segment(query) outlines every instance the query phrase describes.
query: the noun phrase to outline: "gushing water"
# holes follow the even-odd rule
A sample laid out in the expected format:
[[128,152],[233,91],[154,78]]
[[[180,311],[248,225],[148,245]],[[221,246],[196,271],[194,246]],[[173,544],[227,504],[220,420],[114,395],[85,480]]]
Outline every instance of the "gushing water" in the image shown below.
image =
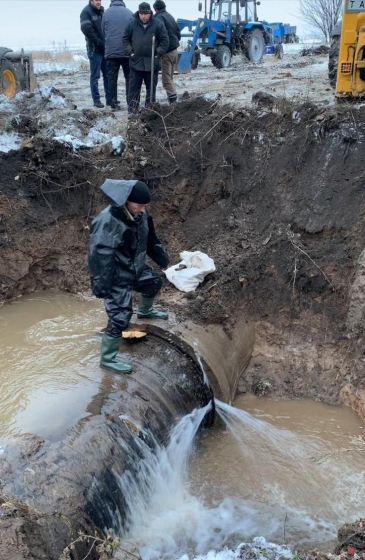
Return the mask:
[[[330,461],[316,461],[320,454],[324,458],[328,449],[323,448],[323,441],[299,436],[290,430],[278,428],[248,413],[216,400],[216,409],[229,431],[217,430],[207,432],[200,438],[197,453],[192,454],[194,437],[210,405],[183,418],[173,429],[166,446],[159,446],[146,431],[126,450],[131,459],[131,468],[123,474],[120,482],[127,501],[127,521],[125,526],[124,539],[138,547],[143,560],[203,557],[211,550],[220,551],[226,547],[233,550],[242,542],[247,542],[261,534],[266,538],[280,542],[287,540],[294,545],[308,543],[315,545],[333,540],[339,523],[360,514],[365,496],[362,471],[351,467],[351,456],[347,462],[330,455]],[[225,442],[233,438],[236,444],[227,448]],[[241,557],[242,551],[230,554],[230,558]],[[348,500],[350,505],[347,511],[341,511]]]
[[142,438],[134,437],[134,446],[128,446],[123,442],[132,466],[120,478],[120,485],[126,500],[126,521],[124,526],[127,538],[148,540],[149,535],[158,533],[162,540],[161,545],[163,549],[166,535],[159,531],[159,527],[165,528],[167,520],[177,512],[184,501],[189,459],[195,435],[204,417],[211,408],[211,402],[203,408],[195,410],[190,414],[182,418],[173,429],[166,446],[161,446],[151,439],[151,434],[142,430]]

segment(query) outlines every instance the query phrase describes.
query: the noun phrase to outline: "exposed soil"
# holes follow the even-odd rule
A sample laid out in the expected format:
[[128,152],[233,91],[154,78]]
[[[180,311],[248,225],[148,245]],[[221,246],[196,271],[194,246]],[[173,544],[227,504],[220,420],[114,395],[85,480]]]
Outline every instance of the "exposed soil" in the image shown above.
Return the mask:
[[241,316],[256,324],[256,342],[253,357],[240,383],[239,390],[280,396],[309,397],[331,403],[348,402],[365,420],[364,323],[365,277],[363,272],[365,175],[363,168],[363,150],[365,126],[365,107],[323,107],[307,102],[302,104],[256,92],[255,106],[234,108],[218,99],[187,98],[174,106],[156,105],[129,120],[127,134],[128,147],[121,158],[102,148],[75,151],[46,137],[39,128],[36,113],[16,125],[25,138],[21,151],[2,155],[0,183],[0,291],[2,301],[50,286],[77,293],[89,289],[86,256],[90,221],[105,205],[97,189],[106,177],[144,180],[154,193],[151,208],[160,235],[168,247],[172,262],[178,262],[181,250],[201,250],[214,259],[217,269],[196,292],[184,295],[167,283],[161,297],[181,317],[209,323],[222,323],[229,334]]

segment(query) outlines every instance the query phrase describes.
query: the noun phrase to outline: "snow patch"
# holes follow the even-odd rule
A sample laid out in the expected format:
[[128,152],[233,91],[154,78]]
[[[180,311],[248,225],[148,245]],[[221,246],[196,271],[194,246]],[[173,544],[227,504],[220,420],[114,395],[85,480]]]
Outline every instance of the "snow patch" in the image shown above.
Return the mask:
[[0,113],[9,114],[14,112],[15,108],[14,100],[11,100],[5,96],[0,94]]
[[227,549],[219,551],[210,551],[205,555],[199,555],[195,556],[191,559],[187,554],[183,555],[179,560],[270,560],[293,559],[294,556],[292,551],[287,547],[268,542],[264,537],[257,537],[252,540],[252,543],[241,543],[235,551]]
[[114,136],[112,137],[108,134],[99,131],[94,128],[90,130],[87,136],[82,139],[70,133],[59,134],[53,137],[54,140],[62,144],[65,144],[71,146],[74,152],[81,148],[92,148],[96,146],[103,146],[111,142],[111,151],[117,155],[122,154],[125,150],[127,145],[125,139],[121,136]]
[[4,133],[0,135],[0,152],[7,153],[13,150],[18,150],[21,144],[21,140],[20,136],[16,133]]
[[44,100],[49,101],[50,105],[55,108],[63,108],[61,107],[67,108],[69,107],[69,103],[65,98],[60,95],[57,95],[52,87],[43,86],[35,91],[35,97]]

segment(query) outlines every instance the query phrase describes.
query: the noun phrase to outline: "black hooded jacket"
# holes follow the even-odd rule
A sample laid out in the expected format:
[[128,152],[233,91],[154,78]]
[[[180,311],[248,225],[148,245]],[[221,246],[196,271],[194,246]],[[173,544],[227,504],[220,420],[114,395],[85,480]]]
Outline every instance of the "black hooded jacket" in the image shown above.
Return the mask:
[[140,277],[145,267],[146,254],[161,267],[166,267],[169,262],[168,254],[156,235],[152,217],[149,213],[145,212],[136,219],[131,219],[125,209],[125,204],[137,180],[119,180],[107,179],[101,187],[104,194],[110,205],[101,212],[93,221],[90,228],[89,267],[92,292],[97,298],[105,298],[110,292],[112,287],[130,285]]
[[80,28],[85,37],[88,52],[93,52],[101,54],[104,54],[104,38],[102,30],[102,19],[104,11],[104,7],[101,7],[99,11],[89,2],[87,6],[82,11],[80,15]]
[[166,11],[166,9],[156,11],[155,17],[161,20],[164,24],[166,28],[169,38],[169,46],[167,52],[169,52],[178,48],[181,37],[181,33],[176,21],[171,14]]
[[[152,47],[152,37],[155,36],[155,54],[160,59],[167,51],[169,47],[169,38],[165,26],[161,20],[152,15],[148,23],[144,26],[139,17],[139,13],[135,12],[133,19],[128,24],[123,37],[123,48],[125,56],[130,56],[130,67],[138,71],[151,71]],[[160,69],[160,62],[156,59],[154,66],[156,70]]]

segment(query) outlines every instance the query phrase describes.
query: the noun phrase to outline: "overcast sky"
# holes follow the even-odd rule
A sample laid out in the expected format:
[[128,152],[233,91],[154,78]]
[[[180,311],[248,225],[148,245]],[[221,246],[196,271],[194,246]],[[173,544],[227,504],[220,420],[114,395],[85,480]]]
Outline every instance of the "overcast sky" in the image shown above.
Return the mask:
[[[84,40],[79,28],[79,16],[82,9],[88,2],[84,0],[0,0],[0,45],[11,48],[23,46],[37,46],[50,47],[55,44],[79,45],[84,45]],[[261,0],[261,4],[258,8],[259,18],[270,22],[279,21],[298,26],[298,34],[303,37],[308,34],[307,27],[298,19],[298,10],[299,0]],[[176,18],[195,19],[200,15],[197,9],[199,0],[165,0],[169,12]],[[139,0],[125,0],[127,7],[134,11],[138,8]],[[106,9],[110,4],[110,0],[102,0],[102,4]]]

